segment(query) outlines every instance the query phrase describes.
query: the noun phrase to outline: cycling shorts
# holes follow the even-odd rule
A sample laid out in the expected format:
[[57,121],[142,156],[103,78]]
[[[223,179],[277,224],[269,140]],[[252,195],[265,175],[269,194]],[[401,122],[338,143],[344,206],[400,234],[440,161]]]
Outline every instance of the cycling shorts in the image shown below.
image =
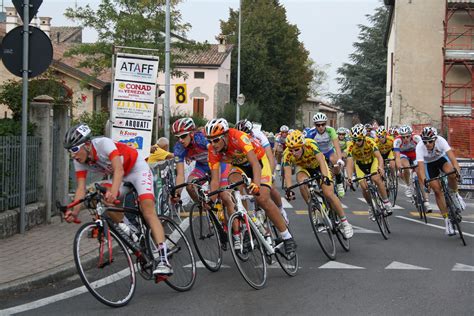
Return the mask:
[[378,159],[373,159],[371,163],[365,164],[361,164],[358,162],[355,163],[356,177],[359,178],[364,176],[378,171],[379,163],[378,164]]
[[384,154],[381,153],[381,157],[382,156],[384,160],[389,159],[394,159],[394,155],[393,150],[390,151]]
[[[317,174],[319,174],[322,176],[321,170],[319,166],[315,168],[305,168],[298,166],[296,168],[296,172],[294,173],[299,174],[297,173],[301,172],[305,174],[309,177],[311,177]],[[329,171],[328,177],[331,181],[333,180],[331,171],[330,173]],[[327,163],[326,166],[327,168]]]
[[[266,186],[271,189],[272,185],[272,172],[271,168],[270,163],[266,155],[264,155],[259,161],[261,168],[261,185]],[[236,165],[232,166],[232,168],[229,174],[229,175],[235,173],[244,174],[249,177],[252,178],[252,182],[254,177],[252,168],[250,164],[245,164],[247,165]]]
[[439,176],[445,163],[448,163],[448,159],[447,159],[446,155],[436,160],[425,164],[425,172],[427,179],[434,178]]
[[[231,169],[231,165],[222,163],[220,165],[220,187],[226,186],[229,184],[228,181],[228,177]],[[207,170],[203,168],[200,166],[196,165],[196,166],[191,172],[189,175],[188,179],[191,177],[196,179],[204,177],[206,174],[210,174],[208,168]]]
[[334,152],[335,154],[335,152],[334,148],[331,148],[328,152],[324,153],[323,153],[326,159],[326,161],[330,162],[328,161],[330,161],[330,157]]

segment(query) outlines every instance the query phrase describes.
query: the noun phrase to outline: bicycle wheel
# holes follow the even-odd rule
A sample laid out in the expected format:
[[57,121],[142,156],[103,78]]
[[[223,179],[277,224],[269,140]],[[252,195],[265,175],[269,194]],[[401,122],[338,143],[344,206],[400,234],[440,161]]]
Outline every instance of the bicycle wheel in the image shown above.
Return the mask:
[[335,260],[336,254],[336,250],[334,238],[332,231],[332,226],[330,220],[327,215],[327,209],[322,210],[322,204],[319,203],[319,201],[315,201],[316,197],[312,196],[308,204],[308,212],[311,225],[315,236],[321,248],[326,256],[331,260]]
[[373,207],[374,214],[373,214],[376,220],[376,222],[383,237],[386,241],[388,239],[388,235],[389,231],[387,224],[388,221],[383,212],[384,209],[383,204],[378,194],[375,194],[371,193],[372,209]]
[[114,307],[118,307],[126,305],[132,298],[134,294],[136,286],[136,276],[132,259],[125,245],[113,231],[109,229],[110,235],[110,240],[100,231],[98,237],[94,238],[87,235],[94,229],[98,229],[95,222],[83,224],[77,232],[75,236],[73,249],[76,268],[82,281],[91,294],[103,304]]
[[350,240],[348,239],[344,236],[342,224],[339,217],[335,212],[331,210],[329,213],[329,216],[332,222],[333,228],[333,234],[335,234],[341,246],[346,252],[350,251]]
[[427,223],[426,210],[422,193],[420,186],[417,180],[416,179],[415,186],[415,202],[417,209],[419,213],[420,219],[424,219],[425,223]]
[[157,199],[158,203],[157,202],[158,207],[157,211],[157,215],[169,215],[170,211],[169,203],[166,201],[168,196],[168,194],[163,190],[167,190],[163,187],[160,191],[160,192]]
[[270,233],[271,231],[271,237],[274,249],[275,249],[275,255],[276,259],[284,272],[289,276],[295,276],[297,272],[299,267],[299,263],[298,254],[296,253],[294,257],[289,260],[285,255],[284,244],[282,239],[277,229],[268,219],[271,228]]
[[236,212],[229,218],[228,227],[228,234],[229,240],[233,240],[232,223],[237,221],[239,228],[242,244],[242,250],[236,250],[233,242],[230,242],[231,253],[234,260],[240,273],[246,282],[252,287],[257,290],[262,288],[265,286],[267,275],[267,268],[265,258],[265,253],[261,244],[257,236],[260,233],[251,225],[246,226],[246,220],[241,213]]
[[[196,276],[196,265],[193,253],[190,245],[182,229],[170,218],[166,216],[160,215],[159,218],[164,230],[165,240],[167,247],[168,260],[172,267],[174,272],[172,276],[168,277],[165,281],[174,290],[182,292],[191,289],[195,282]],[[158,256],[158,248],[151,236],[151,230],[148,230],[148,234],[147,238],[150,252]]]
[[191,209],[189,218],[190,222],[190,230],[194,246],[199,257],[203,265],[210,271],[215,272],[219,270],[222,264],[223,252],[222,250],[220,237],[216,226],[215,217],[211,217],[209,211],[203,208],[200,203],[195,203]]
[[458,233],[464,246],[468,245],[467,244],[464,238],[464,236],[461,227],[462,216],[461,215],[454,205],[454,202],[449,194],[444,194],[449,196],[446,197],[446,202],[448,206],[448,216],[453,226]]
[[394,206],[395,206],[397,196],[398,188],[398,177],[393,173],[391,168],[388,165],[388,169],[386,169],[386,186],[389,199],[393,207]]

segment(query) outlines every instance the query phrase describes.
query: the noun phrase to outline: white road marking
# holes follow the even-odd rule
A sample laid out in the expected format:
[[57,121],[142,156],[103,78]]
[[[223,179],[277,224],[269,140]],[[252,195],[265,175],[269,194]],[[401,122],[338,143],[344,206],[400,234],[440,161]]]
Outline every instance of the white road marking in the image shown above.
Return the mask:
[[[404,209],[404,208],[398,205],[394,205],[396,206],[392,206],[392,210],[400,209]],[[367,204],[366,200],[364,199],[366,198],[359,197],[358,199],[363,202]]]
[[452,270],[450,271],[459,271],[470,272],[474,272],[474,266],[467,265],[459,263],[456,263]]
[[348,206],[342,203],[341,203],[343,208],[346,209],[348,208]]
[[[410,221],[424,225],[436,228],[443,230],[445,230],[445,228],[444,226],[440,226],[429,223],[425,224],[425,222],[423,221],[418,220],[410,218],[403,216],[395,216],[395,217],[406,220]],[[467,233],[463,231],[463,236],[465,236],[474,237],[474,234]]]
[[[440,217],[430,216],[428,212],[427,216],[429,220],[430,219],[444,220],[444,218]],[[462,224],[466,223],[470,224],[474,224],[474,222],[470,221],[467,221],[463,219],[462,222]]]
[[284,209],[291,208],[293,208],[292,204],[291,204],[286,200],[287,199],[283,197],[281,198],[282,202],[282,205]]
[[[206,266],[201,262],[203,261],[196,261],[196,268],[206,268]],[[212,266],[215,266],[215,263],[211,261],[207,260],[205,261],[208,263]],[[230,266],[222,264],[221,267],[222,268],[230,268]],[[183,266],[183,267],[187,268],[191,268],[192,266],[190,263],[189,265]]]
[[347,264],[335,261],[329,261],[329,262],[319,267],[319,269],[366,269],[363,267],[361,267]]
[[353,225],[352,225],[354,232],[354,233],[361,234],[378,234],[378,232],[361,227]]
[[431,270],[431,269],[413,265],[395,261],[394,261],[386,267],[385,268],[385,269],[400,270]]

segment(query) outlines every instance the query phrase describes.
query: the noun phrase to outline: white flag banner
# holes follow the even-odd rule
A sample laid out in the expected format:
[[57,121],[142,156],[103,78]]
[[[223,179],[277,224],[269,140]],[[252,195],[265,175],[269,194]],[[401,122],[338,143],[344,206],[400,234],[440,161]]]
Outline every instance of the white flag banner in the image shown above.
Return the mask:
[[159,57],[127,54],[118,54],[116,58],[111,119],[113,123],[112,127],[111,136],[113,140],[127,144],[137,149],[144,157],[148,157],[150,153],[151,142],[154,112],[156,96],[156,85]]

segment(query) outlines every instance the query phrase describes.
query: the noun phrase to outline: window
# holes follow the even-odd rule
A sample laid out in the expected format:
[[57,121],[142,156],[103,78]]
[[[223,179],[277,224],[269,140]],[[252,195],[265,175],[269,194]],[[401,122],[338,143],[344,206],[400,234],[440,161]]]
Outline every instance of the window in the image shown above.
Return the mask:
[[194,78],[197,79],[204,79],[205,77],[205,73],[203,72],[194,72]]
[[204,117],[204,99],[193,98],[193,114],[199,116]]

